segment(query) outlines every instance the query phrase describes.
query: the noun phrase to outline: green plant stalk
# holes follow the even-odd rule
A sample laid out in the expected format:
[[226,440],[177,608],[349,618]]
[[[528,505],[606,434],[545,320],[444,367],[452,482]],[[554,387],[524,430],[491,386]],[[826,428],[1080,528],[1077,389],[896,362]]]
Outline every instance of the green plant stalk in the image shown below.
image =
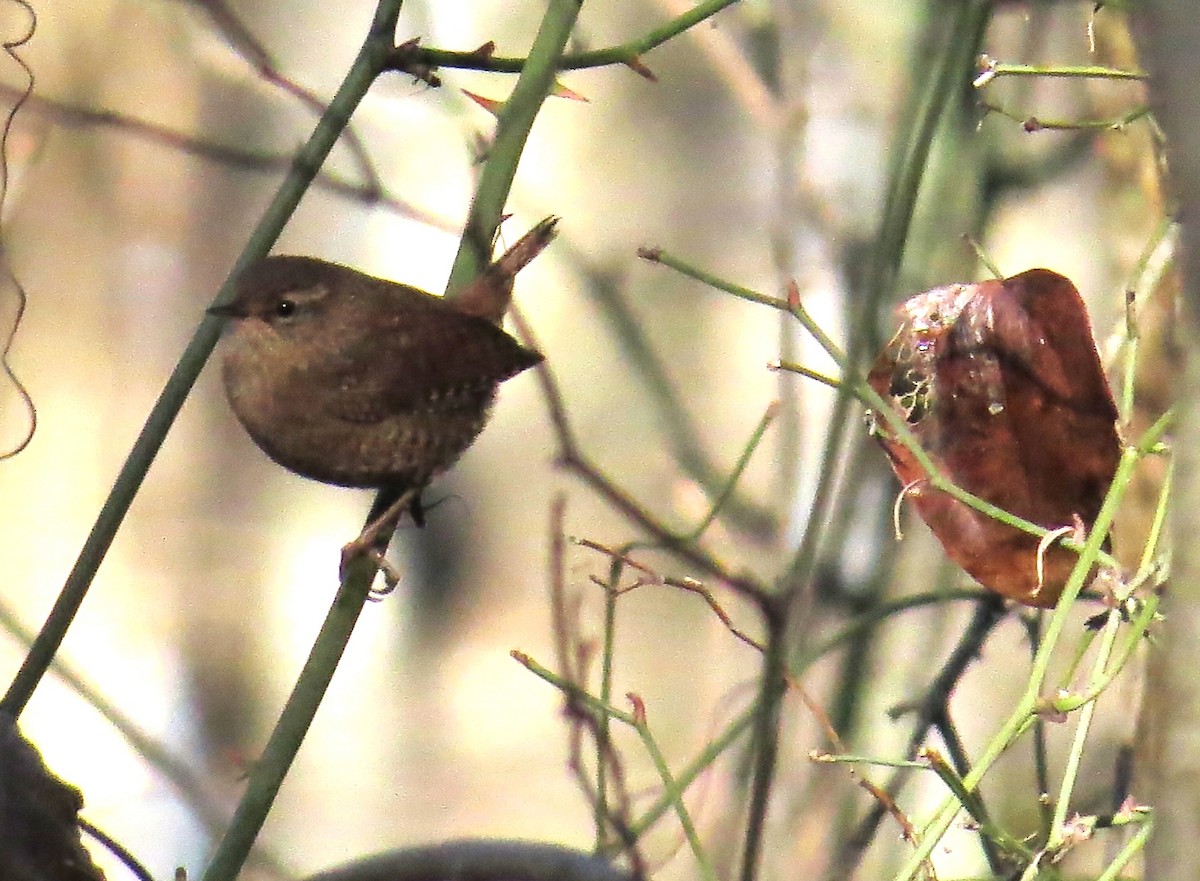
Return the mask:
[[[1126,665],[1141,642],[1145,633],[1156,616],[1159,598],[1156,590],[1146,600],[1128,630],[1125,642],[1116,661],[1105,669],[1104,675],[1094,682],[1084,695],[1054,698],[1049,703],[1055,711],[1069,712],[1091,701],[1095,701]],[[1173,481],[1174,459],[1169,462],[1155,513],[1139,565],[1137,574],[1131,579],[1124,594],[1118,594],[1117,601],[1122,603],[1143,577],[1148,577],[1152,572],[1164,528]]]
[[[872,256],[867,287],[867,306],[859,320],[863,329],[873,320],[879,305],[891,295],[901,263],[922,181],[938,124],[946,107],[959,99],[966,80],[964,74],[973,68],[983,32],[990,18],[992,3],[988,0],[968,0],[952,6],[956,17],[944,39],[939,40],[940,54],[929,67],[922,61],[913,66],[918,70],[929,70],[915,102],[915,109],[904,116],[904,128],[898,133],[891,155],[895,158],[889,168],[889,186],[875,252]],[[855,334],[865,339],[867,334]]]
[[[240,872],[319,707],[365,603],[377,567],[369,558],[355,559],[346,572],[307,659],[259,760],[255,764],[232,820],[202,877],[203,881],[233,881]],[[366,39],[331,105],[327,118],[338,105],[338,132],[349,123],[350,115],[384,68],[388,52],[392,48],[397,20],[403,0],[380,0]],[[309,180],[317,173],[332,144],[311,160],[305,159]],[[324,117],[314,133],[314,139],[327,121]]]
[[[1092,699],[1081,708],[1076,729],[1063,773],[1062,781],[1055,801],[1045,850],[1054,853],[1064,842],[1063,832],[1073,792],[1076,784],[1087,738],[1097,705],[1096,701]],[[1120,622],[1120,614],[1109,614],[1094,661],[1089,682],[1090,689],[1095,690],[1104,679],[1105,669],[1112,655]]]
[[777,406],[773,404],[767,408],[736,462],[732,471],[710,506],[709,511],[693,529],[679,538],[688,543],[698,541],[716,518],[724,505],[731,497],[738,483],[777,412]]
[[1129,71],[1094,65],[1068,66],[1043,66],[993,62],[986,67],[985,74],[990,74],[989,79],[993,79],[1008,76],[1025,76],[1059,78],[1078,78],[1143,81],[1147,79],[1147,75],[1140,71]]
[[929,762],[903,759],[890,759],[871,756],[846,753],[823,753],[809,755],[810,760],[823,764],[831,764],[864,765],[874,767],[926,771],[933,770]]
[[[1109,667],[1122,617],[1115,611],[1110,613],[1094,659],[1088,689],[1092,697],[1080,708],[1079,719],[1063,771],[1062,781],[1052,810],[1044,850],[1054,854],[1063,844],[1068,812],[1079,772],[1099,697],[1126,663],[1128,655]],[[1134,311],[1134,301],[1129,299],[1126,309],[1126,354],[1121,401],[1121,418],[1127,425],[1133,414],[1135,376],[1138,365],[1139,332]],[[1143,274],[1154,247],[1168,228],[1165,221],[1159,223],[1157,233],[1133,271],[1139,276]],[[1138,639],[1150,622],[1155,603],[1151,602],[1149,615],[1145,615],[1141,628],[1133,628],[1133,639]],[[1157,541],[1152,532],[1142,555],[1142,566],[1146,563],[1148,554]],[[1036,863],[1031,862],[1026,869],[1026,875],[1036,874]],[[1165,492],[1159,498],[1159,510],[1163,507]],[[1167,480],[1164,489],[1171,484]]]
[[[223,319],[205,315],[162,390],[113,485],[49,615],[0,704],[0,711],[19,716],[57,651],[171,426],[218,340]],[[402,0],[380,0],[369,34],[357,59],[307,142],[296,155],[291,170],[255,228],[216,297],[213,305],[222,305],[233,299],[235,279],[244,267],[266,255],[338,139],[363,96],[384,67]]]
[[1044,704],[1046,708],[1057,713],[1069,713],[1096,701],[1108,687],[1129,661],[1140,644],[1157,613],[1158,603],[1158,596],[1153,594],[1142,604],[1139,614],[1133,619],[1115,661],[1104,669],[1103,673],[1081,694],[1068,694],[1045,699]]
[[1140,334],[1137,328],[1136,319],[1133,313],[1133,306],[1131,303],[1128,307],[1127,324],[1127,336],[1126,340],[1119,413],[1122,425],[1130,425],[1134,411],[1134,402],[1136,386],[1136,367],[1138,359],[1140,344]]
[[[711,740],[701,751],[674,779],[679,792],[686,791],[700,776],[711,768],[712,764],[744,734],[753,724],[757,714],[757,708],[752,705],[745,710],[719,735]],[[630,831],[640,838],[666,813],[672,808],[675,795],[671,792],[663,792],[630,826]]]
[[800,364],[782,361],[770,367],[774,369],[795,373],[825,385],[835,390],[840,389],[841,381]]
[[1039,117],[1032,117],[1015,112],[999,105],[985,104],[985,109],[991,113],[996,113],[1015,122],[1025,125],[1033,124],[1032,131],[1047,131],[1106,130],[1121,131],[1141,119],[1151,116],[1152,110],[1148,105],[1140,106],[1118,117],[1101,119],[1082,119],[1076,120]]
[[[793,660],[790,666],[791,675],[798,676],[859,631],[876,626],[880,622],[901,613],[948,601],[976,601],[981,593],[978,589],[956,589],[948,594],[938,593],[920,594],[891,601],[856,617],[822,643]],[[676,786],[683,792],[745,732],[755,719],[752,706],[733,721],[697,755],[675,779]],[[630,827],[637,836],[645,834],[672,806],[672,795],[668,793],[659,797]],[[1153,598],[1132,626],[1123,658],[1130,656],[1141,639],[1140,634],[1153,618]],[[926,767],[917,763],[897,762],[863,757],[862,761],[874,762],[883,766]],[[603,705],[588,695],[584,698],[628,724],[634,724],[611,706]],[[1157,533],[1161,533],[1165,512],[1165,491],[1156,515]],[[1161,422],[1142,444],[1142,451],[1146,451],[1162,432]],[[830,762],[855,761],[854,756],[847,760],[836,756],[820,760]],[[543,674],[531,668],[548,681],[557,683],[552,674]],[[1142,568],[1149,564],[1149,544]]]
[[536,661],[530,656],[522,652],[515,651],[510,654],[515,660],[532,673],[597,714],[620,721],[631,728],[636,728],[637,722],[633,714],[603,701],[587,692],[576,683],[558,674]]
[[451,296],[476,277],[491,260],[493,240],[527,139],[537,114],[554,83],[557,65],[578,15],[582,0],[550,0],[549,4],[513,92],[500,111],[495,135],[472,202],[463,236],[447,284],[447,296]]
[[1175,460],[1173,456],[1168,462],[1166,473],[1164,477],[1156,510],[1138,568],[1138,577],[1150,573],[1158,554],[1169,506],[1170,496],[1174,480]]
[[[691,774],[685,784],[672,775],[665,758],[650,730],[646,719],[639,712],[629,713],[589,694],[574,683],[540,664],[524,653],[514,652],[512,656],[528,670],[554,687],[570,698],[578,701],[605,720],[615,719],[634,729],[643,743],[662,780],[664,790],[659,802],[667,809],[674,808],[696,857],[705,881],[716,881],[716,877],[683,800],[683,793],[699,772]],[[637,838],[650,826],[645,824],[630,828]],[[609,847],[607,842],[599,841],[596,850],[601,853]],[[714,754],[698,768],[702,771],[717,754]]]
[[1001,280],[1006,276],[1004,274],[979,242],[973,237],[968,234],[963,236],[975,254],[977,259],[995,280]]
[[1171,261],[1162,261],[1162,265],[1156,266],[1154,274],[1150,274],[1150,263],[1176,226],[1171,217],[1164,216],[1155,229],[1131,270],[1126,290],[1129,298],[1126,307],[1125,335],[1121,345],[1124,350],[1123,371],[1119,412],[1123,424],[1129,424],[1132,420],[1136,380],[1137,350],[1141,339],[1137,319],[1137,307],[1143,293],[1152,289],[1161,279],[1163,270]]
[[[1052,655],[1067,619],[1069,610],[1097,559],[1102,542],[1107,534],[1116,510],[1129,484],[1133,469],[1142,456],[1159,440],[1169,421],[1165,418],[1160,420],[1145,434],[1139,446],[1126,448],[1122,453],[1114,479],[1077,563],[1065,586],[1035,658],[1027,687],[1012,714],[989,743],[971,771],[963,780],[964,787],[974,789],[994,762],[1028,726],[1038,706],[1040,691],[1044,682]],[[920,841],[895,877],[896,881],[911,881],[954,820],[961,806],[955,799],[949,799],[921,829]]]
[[1128,841],[1114,860],[1101,874],[1096,877],[1095,881],[1118,881],[1120,874],[1126,865],[1142,850],[1152,834],[1154,824],[1153,817],[1149,816],[1142,823],[1136,834]]
[[[677,36],[731,5],[738,0],[706,0],[636,40],[602,49],[561,55],[556,66],[557,71],[597,67],[613,64],[638,64],[641,55]],[[496,72],[520,72],[526,67],[532,57],[483,56],[478,51],[466,52],[417,47],[413,52],[413,57],[421,62],[437,67],[457,68]]]
[[238,875],[259,833],[277,793],[308,730],[340,660],[365,603],[376,567],[372,560],[361,558],[354,562],[339,588],[311,651],[263,752],[250,773],[246,789],[229,826],[203,876],[201,881],[233,881]]
[[[621,560],[614,560],[610,568],[610,579],[605,591],[604,621],[603,628],[603,647],[601,659],[600,707],[612,706],[612,690],[614,673],[617,596],[618,581],[622,565]],[[597,796],[594,817],[596,828],[596,848],[600,848],[606,841],[605,819],[608,815],[608,778],[606,756],[606,743],[598,742],[596,746],[596,790]],[[599,728],[603,738],[611,743],[611,715],[600,709],[601,718]]]
[[961,778],[937,750],[925,750],[929,764],[926,766],[934,771],[979,826],[981,834],[993,842],[1004,851],[1030,859],[1034,855],[1025,843],[1013,838],[989,818],[982,800],[976,791],[969,790],[964,786]]
[[[253,774],[230,827],[202,881],[232,881],[242,865],[318,707],[368,595],[377,567],[367,560],[350,567],[314,647]],[[513,97],[499,121],[495,150],[483,171],[470,214],[476,224],[493,213],[485,248],[472,249],[469,244],[475,227],[468,223],[454,268],[469,275],[459,285],[474,277],[491,258],[491,240],[528,132],[554,77],[544,72],[562,50],[579,6],[574,0],[555,0],[547,11],[530,56],[530,67],[518,78]],[[358,100],[383,69],[393,44],[396,21],[402,0],[381,0],[371,31],[346,82],[363,80]],[[478,256],[463,269],[464,254]],[[383,493],[376,497],[375,509],[381,507]],[[547,35],[562,38],[556,45]],[[319,167],[319,161],[311,168],[313,175]],[[555,26],[566,27],[561,34]]]
[[674,780],[665,757],[650,730],[647,720],[641,715],[635,713],[635,728],[663,783],[665,796],[670,798],[681,827],[697,862],[700,878],[704,881],[718,881],[718,877],[707,854],[684,801],[682,788]]
[[[946,38],[939,39],[937,53],[931,64],[914,59],[913,76],[924,75],[915,101],[910,99],[890,153],[896,160],[889,165],[888,190],[858,312],[852,318],[847,356],[838,362],[844,377],[857,375],[874,338],[875,320],[882,304],[892,296],[907,242],[916,204],[939,122],[957,100],[978,52],[993,7],[989,0],[963,0],[949,5]],[[836,490],[845,448],[855,390],[845,383],[838,388],[820,458],[818,478],[800,544],[784,574],[776,582],[780,590],[792,590],[808,582],[820,559],[829,525],[841,519]]]

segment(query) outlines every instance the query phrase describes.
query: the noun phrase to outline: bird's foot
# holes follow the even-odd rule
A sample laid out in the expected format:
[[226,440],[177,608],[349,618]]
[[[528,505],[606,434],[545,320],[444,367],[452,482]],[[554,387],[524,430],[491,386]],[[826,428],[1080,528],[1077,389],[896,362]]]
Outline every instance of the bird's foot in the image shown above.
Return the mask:
[[371,560],[383,575],[386,587],[380,589],[372,589],[368,598],[377,601],[392,592],[399,583],[399,573],[385,557],[388,544],[401,516],[407,509],[419,526],[424,524],[424,510],[421,506],[419,490],[411,489],[401,494],[383,513],[368,523],[359,536],[344,546],[342,550],[338,576],[344,581],[352,564],[358,559],[365,557]]
[[385,553],[375,548],[363,545],[358,539],[343,546],[338,576],[344,581],[350,568],[357,559],[367,557],[377,568],[384,580],[384,586],[379,588],[371,587],[367,597],[368,601],[379,601],[394,591],[399,584],[400,574],[394,565],[386,558]]

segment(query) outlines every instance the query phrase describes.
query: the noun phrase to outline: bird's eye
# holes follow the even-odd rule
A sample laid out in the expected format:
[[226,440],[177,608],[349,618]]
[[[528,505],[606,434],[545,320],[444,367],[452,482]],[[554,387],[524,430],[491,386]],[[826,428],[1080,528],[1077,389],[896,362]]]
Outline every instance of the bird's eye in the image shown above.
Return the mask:
[[294,300],[285,298],[280,300],[275,304],[274,313],[276,317],[283,318],[287,318],[293,316],[297,310],[297,305]]

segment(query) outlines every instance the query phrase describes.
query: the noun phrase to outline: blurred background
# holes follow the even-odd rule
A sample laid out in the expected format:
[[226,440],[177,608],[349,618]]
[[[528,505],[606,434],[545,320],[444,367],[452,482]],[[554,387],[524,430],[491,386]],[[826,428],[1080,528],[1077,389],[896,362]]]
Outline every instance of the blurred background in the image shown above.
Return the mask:
[[[795,554],[817,479],[832,392],[767,370],[781,355],[832,371],[789,320],[637,259],[636,248],[654,244],[739,284],[777,296],[793,278],[818,321],[841,340],[882,211],[891,135],[936,28],[939,2],[746,0],[642,57],[656,83],[620,66],[563,74],[561,81],[587,100],[551,98],[537,121],[519,169],[501,239],[509,244],[545,214],[562,215],[561,238],[520,275],[515,298],[557,376],[581,447],[617,483],[672,529],[695,525],[772,401],[782,403],[725,516],[705,536],[714,555],[769,582]],[[37,4],[38,30],[23,54],[36,76],[35,99],[21,112],[9,143],[12,178],[3,216],[6,255],[29,300],[10,358],[37,405],[39,432],[23,454],[0,465],[0,604],[27,630],[40,626],[161,386],[316,118],[309,107],[257,74],[226,15],[233,12],[286,78],[328,98],[360,47],[373,4],[61,0]],[[267,855],[246,877],[295,876],[385,848],[467,836],[525,837],[590,847],[591,811],[568,769],[568,734],[558,693],[508,657],[514,648],[554,665],[548,589],[552,499],[566,494],[565,531],[614,548],[641,535],[556,463],[557,445],[533,374],[506,383],[489,427],[452,473],[431,487],[428,528],[403,530],[395,546],[401,589],[368,609],[260,840]],[[61,679],[44,682],[21,722],[51,768],[84,791],[87,818],[123,842],[160,878],[181,864],[197,875],[214,840],[204,811],[230,812],[334,594],[340,547],[358,533],[371,494],[314,484],[275,467],[249,441],[226,408],[215,363],[202,375],[111,549],[60,657],[203,782],[201,796],[184,792]],[[976,94],[1012,117],[967,102],[944,123],[896,293],[986,276],[961,236],[976,236],[1005,275],[1042,265],[1071,277],[1089,302],[1102,352],[1123,320],[1123,291],[1161,216],[1148,129],[1024,132],[1022,119],[1117,120],[1145,101],[1138,84],[1001,81]],[[309,192],[275,251],[312,254],[440,293],[444,286],[493,118],[463,91],[503,101],[514,77],[444,70],[440,89],[394,74],[377,83],[353,120],[387,198],[318,185]],[[647,585],[618,603],[615,694],[639,693],[669,761],[684,764],[750,699],[759,661],[693,594]],[[908,728],[886,710],[919,693],[971,612],[960,602],[901,616],[849,659],[834,653],[806,673],[805,686],[829,709],[853,752],[902,752]],[[855,481],[841,543],[823,559],[800,638],[816,643],[870,601],[968,581],[959,572],[934,573],[941,552],[915,521],[897,548],[890,532],[895,485],[880,453]],[[802,704],[789,701],[767,870],[805,876],[826,867],[835,842],[870,802],[843,771],[806,761],[823,737]],[[1001,4],[984,38],[987,54],[1009,62],[1136,66],[1120,14],[1083,2]],[[468,51],[492,39],[501,55],[523,55],[540,23],[541,3],[407,2],[397,38]],[[1006,620],[958,693],[966,743],[977,749],[1017,696],[1029,658],[1024,628]],[[689,803],[720,860],[735,852],[744,805],[733,755],[701,778]],[[688,8],[679,0],[583,5],[575,48],[597,48],[632,40]],[[565,566],[568,590],[580,597],[583,635],[599,638],[605,557],[572,545]],[[1103,806],[1130,717],[1098,728],[1080,792]],[[646,842],[646,856],[660,878],[691,877],[692,863],[670,818]],[[657,777],[632,739],[622,739],[631,791],[651,794]],[[3,390],[2,441],[17,442],[27,418],[15,393]],[[886,822],[864,878],[898,858],[897,829]],[[355,157],[341,146],[325,170],[343,182],[363,182]],[[14,635],[0,640],[0,676],[17,670],[25,646]],[[754,613],[714,585],[719,601],[741,627],[757,630]],[[666,555],[644,555],[667,576],[696,575]],[[937,786],[905,793],[913,812],[937,803]],[[1018,756],[1007,780],[1028,792],[1027,755]],[[3,34],[20,34],[24,14],[4,4]],[[981,858],[967,847],[946,870],[975,871]],[[20,71],[5,58],[3,84],[18,87]],[[10,321],[17,297],[9,287],[2,303]]]

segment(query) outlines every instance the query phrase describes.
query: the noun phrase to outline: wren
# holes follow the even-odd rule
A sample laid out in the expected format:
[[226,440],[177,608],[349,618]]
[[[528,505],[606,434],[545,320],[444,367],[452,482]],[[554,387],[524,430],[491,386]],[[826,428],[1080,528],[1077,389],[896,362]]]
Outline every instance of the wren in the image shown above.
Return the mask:
[[521,345],[498,326],[511,296],[513,277],[553,239],[557,218],[546,218],[451,300],[406,285],[374,277],[349,267],[306,256],[269,256],[241,273],[232,302],[208,310],[231,319],[233,326],[224,344],[223,381],[234,414],[258,446],[273,460],[301,476],[340,486],[383,489],[392,501],[407,495],[417,524],[424,523],[419,493],[433,478],[453,465],[484,428],[500,383],[543,361],[543,355]]

